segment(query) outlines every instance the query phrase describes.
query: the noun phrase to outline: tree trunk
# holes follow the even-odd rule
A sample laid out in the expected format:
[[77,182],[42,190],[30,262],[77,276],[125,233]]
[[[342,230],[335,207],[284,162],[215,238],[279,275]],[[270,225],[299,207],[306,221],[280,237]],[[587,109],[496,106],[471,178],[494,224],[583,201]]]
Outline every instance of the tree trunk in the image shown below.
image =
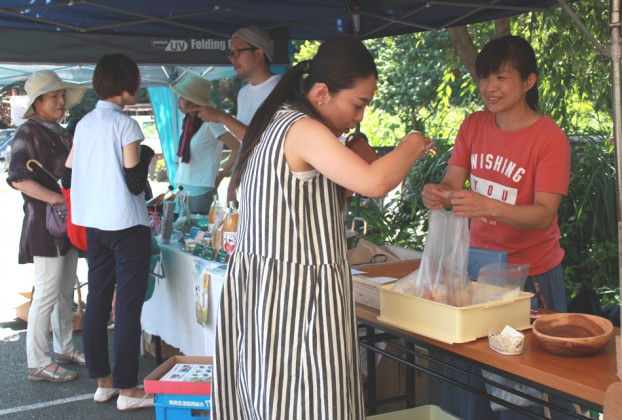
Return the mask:
[[[473,40],[466,26],[460,26],[458,27],[448,28],[448,32],[456,53],[460,58],[472,77],[477,83],[478,79],[475,67],[475,63],[478,52],[473,42]],[[495,36],[498,38],[510,34],[510,18],[503,18],[494,21],[495,27]]]
[[499,38],[508,35],[510,35],[510,18],[501,18],[503,19],[498,19],[494,21],[495,27],[495,34],[496,38]]
[[478,78],[475,69],[475,62],[478,52],[474,44],[471,36],[466,26],[460,26],[458,27],[448,28],[448,32],[456,53],[460,58],[474,80],[477,82]]

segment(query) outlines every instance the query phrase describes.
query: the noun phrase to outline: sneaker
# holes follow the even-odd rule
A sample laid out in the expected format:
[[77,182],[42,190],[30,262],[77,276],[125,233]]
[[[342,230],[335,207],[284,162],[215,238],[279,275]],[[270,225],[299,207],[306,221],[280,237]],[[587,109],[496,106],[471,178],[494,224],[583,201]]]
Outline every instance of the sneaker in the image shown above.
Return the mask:
[[145,394],[142,398],[138,398],[121,395],[120,394],[117,400],[117,409],[123,412],[132,411],[144,408],[150,408],[154,407],[154,397],[149,394]]
[[72,352],[64,354],[55,354],[55,358],[57,362],[64,363],[72,363],[80,365],[85,365],[86,363],[85,357],[83,353],[74,349]]
[[77,378],[78,374],[74,371],[66,369],[55,363],[51,364],[41,368],[28,368],[28,379],[34,381],[41,381],[45,380],[53,382],[65,382],[73,380]]

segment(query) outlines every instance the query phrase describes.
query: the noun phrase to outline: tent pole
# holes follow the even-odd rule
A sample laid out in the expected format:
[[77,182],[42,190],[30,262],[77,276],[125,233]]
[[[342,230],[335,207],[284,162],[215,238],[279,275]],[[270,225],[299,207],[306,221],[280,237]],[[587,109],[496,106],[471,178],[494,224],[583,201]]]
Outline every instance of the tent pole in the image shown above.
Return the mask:
[[[611,0],[610,20],[611,40],[612,80],[613,120],[613,129],[615,149],[616,167],[616,187],[618,223],[618,241],[619,263],[620,285],[622,291],[622,223],[621,219],[622,199],[622,172],[622,124],[621,120],[622,114],[622,98],[620,68],[621,47],[620,42],[620,0]],[[620,344],[620,338],[618,335],[616,342],[617,366],[622,366],[622,350]],[[618,370],[618,375],[622,380],[622,372]]]
[[596,39],[590,31],[572,9],[571,9],[566,0],[557,0],[558,4],[575,23],[587,39],[595,45],[602,54],[605,49],[604,46]]

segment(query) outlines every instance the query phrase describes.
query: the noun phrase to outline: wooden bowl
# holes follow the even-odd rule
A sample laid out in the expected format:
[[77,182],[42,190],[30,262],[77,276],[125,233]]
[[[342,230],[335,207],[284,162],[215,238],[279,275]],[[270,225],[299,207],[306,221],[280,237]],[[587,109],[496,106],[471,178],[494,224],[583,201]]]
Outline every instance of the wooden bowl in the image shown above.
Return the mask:
[[593,315],[576,313],[557,313],[544,315],[536,320],[533,325],[533,333],[544,349],[552,353],[565,356],[584,356],[597,353],[604,349],[613,334],[613,324],[605,318]]

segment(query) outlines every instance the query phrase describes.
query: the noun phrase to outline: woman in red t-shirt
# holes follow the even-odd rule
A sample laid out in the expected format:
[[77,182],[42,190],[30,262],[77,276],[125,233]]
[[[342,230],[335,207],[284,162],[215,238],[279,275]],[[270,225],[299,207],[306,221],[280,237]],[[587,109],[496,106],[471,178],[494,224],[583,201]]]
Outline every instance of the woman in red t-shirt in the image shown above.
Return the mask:
[[[461,125],[445,176],[440,184],[425,184],[422,194],[423,204],[430,209],[451,208],[455,215],[470,218],[470,246],[508,252],[508,263],[530,264],[525,290],[535,291],[535,283],[541,289],[548,309],[560,312],[566,312],[566,304],[561,265],[564,254],[559,242],[560,233],[557,218],[557,213],[562,197],[567,194],[570,174],[570,147],[567,137],[552,119],[538,113],[538,70],[534,51],[527,41],[517,36],[506,36],[489,42],[478,55],[476,64],[480,93],[487,109],[470,115]],[[488,400],[466,392],[447,383],[443,388],[442,407],[464,419],[500,418],[505,419],[525,418],[522,414],[509,410],[497,404],[493,408]],[[460,367],[477,375],[467,380],[469,385],[494,394],[496,389],[476,378],[481,374],[480,369],[454,359],[447,359],[448,364]],[[513,396],[513,402],[541,415],[543,408],[521,397]],[[531,308],[540,306],[541,302],[534,297]],[[553,418],[558,419],[564,416],[553,410]],[[464,383],[464,376],[453,378]],[[521,389],[531,394],[534,389]],[[464,188],[468,179],[469,189]]]

